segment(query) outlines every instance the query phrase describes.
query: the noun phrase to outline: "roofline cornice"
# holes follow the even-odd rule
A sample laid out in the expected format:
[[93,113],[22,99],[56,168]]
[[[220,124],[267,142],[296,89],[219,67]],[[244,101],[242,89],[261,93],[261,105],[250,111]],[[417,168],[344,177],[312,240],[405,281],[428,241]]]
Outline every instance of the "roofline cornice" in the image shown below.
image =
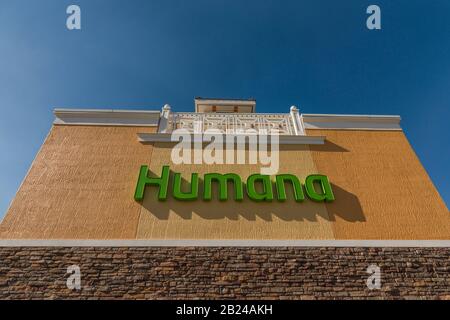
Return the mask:
[[54,125],[105,125],[128,126],[158,126],[160,115],[160,111],[154,110],[131,110],[97,109],[71,109],[55,108],[53,112],[55,116]]
[[[160,119],[162,113],[158,110],[130,110],[108,109],[89,109],[67,108],[55,108],[53,112],[55,116],[54,125],[104,125],[127,126],[158,126]],[[305,129],[366,130],[401,130],[401,117],[397,115],[361,115],[339,114],[302,114],[302,117]],[[259,115],[258,113],[253,115]]]

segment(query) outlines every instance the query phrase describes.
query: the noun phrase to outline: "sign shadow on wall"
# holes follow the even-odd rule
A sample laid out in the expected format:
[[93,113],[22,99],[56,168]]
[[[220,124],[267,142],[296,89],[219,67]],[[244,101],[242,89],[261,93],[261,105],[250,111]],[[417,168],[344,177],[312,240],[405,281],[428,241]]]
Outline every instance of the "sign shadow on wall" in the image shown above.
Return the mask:
[[[267,202],[256,202],[245,196],[242,201],[234,201],[234,188],[232,183],[228,183],[227,189],[228,195],[228,200],[220,201],[217,196],[219,187],[217,183],[212,184],[213,199],[209,201],[203,200],[203,180],[199,178],[199,194],[198,199],[191,201],[181,201],[174,198],[170,191],[166,201],[158,201],[157,196],[157,187],[148,186],[142,205],[150,214],[161,220],[168,220],[171,213],[175,213],[183,219],[188,220],[192,219],[193,215],[197,215],[206,220],[217,220],[224,219],[235,220],[244,219],[250,221],[261,219],[268,222],[273,221],[274,217],[284,221],[318,221],[318,217],[324,220],[333,221],[339,218],[348,222],[359,222],[366,221],[358,197],[333,183],[332,186],[336,201],[329,203],[315,202],[307,198],[302,202],[296,202],[293,197],[293,187],[286,183],[286,192],[288,199],[283,202],[277,200],[276,189],[273,184],[274,200]],[[186,192],[190,191],[190,181],[182,178],[182,189]],[[172,189],[174,171],[170,171],[169,191]],[[257,185],[258,190],[262,192],[262,185]],[[246,190],[244,182],[244,195]]]

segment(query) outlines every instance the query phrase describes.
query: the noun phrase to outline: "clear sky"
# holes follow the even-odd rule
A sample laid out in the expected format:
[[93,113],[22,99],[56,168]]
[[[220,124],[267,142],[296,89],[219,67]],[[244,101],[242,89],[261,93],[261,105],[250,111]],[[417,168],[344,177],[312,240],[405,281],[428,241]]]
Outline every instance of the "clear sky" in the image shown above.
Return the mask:
[[[258,112],[288,112],[290,106],[296,104],[303,113],[396,114],[403,116],[402,125],[408,138],[446,203],[450,203],[449,165],[450,159],[450,0],[347,1],[317,0],[270,1],[258,0],[127,0],[0,0],[0,218],[4,214],[51,126],[53,107],[143,109],[159,109],[167,102],[177,111],[192,111],[194,96],[215,97],[256,98]],[[69,31],[66,27],[66,7],[71,4],[80,5],[82,12],[82,31]],[[366,9],[372,3],[381,7],[382,30],[371,31],[366,28]]]

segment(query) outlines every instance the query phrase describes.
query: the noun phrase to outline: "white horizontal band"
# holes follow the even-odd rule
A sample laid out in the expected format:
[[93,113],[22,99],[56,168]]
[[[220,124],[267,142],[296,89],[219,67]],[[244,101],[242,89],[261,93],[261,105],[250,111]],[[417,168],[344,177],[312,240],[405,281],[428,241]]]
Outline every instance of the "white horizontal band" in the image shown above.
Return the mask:
[[[102,109],[66,109],[58,108],[54,110],[55,118],[54,124],[61,125],[106,125],[129,126],[157,126],[162,112],[155,110],[124,110]],[[306,129],[331,129],[354,130],[401,130],[400,124],[401,118],[395,115],[350,115],[328,114],[302,114],[304,125]],[[265,114],[253,114],[256,116]]]
[[158,126],[160,115],[160,111],[136,110],[113,110],[91,109],[54,109],[54,113],[55,117],[54,124],[59,125],[98,125],[103,126],[107,125],[122,126]]
[[435,247],[450,248],[450,240],[165,240],[160,240],[0,240],[0,247],[419,247]]
[[[279,139],[279,144],[287,144],[310,145],[323,145],[325,142],[325,136],[311,136],[289,135],[278,135]],[[171,142],[176,143],[180,141],[171,141],[171,133],[138,133],[138,140],[143,143],[148,142]],[[190,141],[194,142],[198,142],[200,136],[203,142],[211,142],[211,140],[205,139],[205,135],[195,134]],[[238,134],[227,134],[226,136],[238,137]],[[272,142],[271,139],[267,139],[269,144]],[[226,142],[225,135],[223,135],[224,137],[223,141]]]
[[400,116],[392,115],[347,115],[325,114],[303,114],[303,121],[306,129],[331,129],[354,130],[401,130],[400,123],[401,119]]

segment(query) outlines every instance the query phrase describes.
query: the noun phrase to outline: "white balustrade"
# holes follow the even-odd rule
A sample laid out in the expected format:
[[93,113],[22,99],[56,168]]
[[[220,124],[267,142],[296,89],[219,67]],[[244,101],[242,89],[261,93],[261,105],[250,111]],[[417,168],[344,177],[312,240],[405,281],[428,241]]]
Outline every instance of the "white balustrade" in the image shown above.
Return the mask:
[[201,133],[207,130],[216,130],[221,133],[228,134],[237,134],[245,132],[249,130],[254,130],[259,133],[269,133],[275,130],[281,135],[305,135],[304,127],[297,109],[291,108],[291,113],[284,114],[244,113],[233,114],[223,113],[200,113],[170,112],[166,132],[170,132],[176,129],[185,129],[192,133]]

